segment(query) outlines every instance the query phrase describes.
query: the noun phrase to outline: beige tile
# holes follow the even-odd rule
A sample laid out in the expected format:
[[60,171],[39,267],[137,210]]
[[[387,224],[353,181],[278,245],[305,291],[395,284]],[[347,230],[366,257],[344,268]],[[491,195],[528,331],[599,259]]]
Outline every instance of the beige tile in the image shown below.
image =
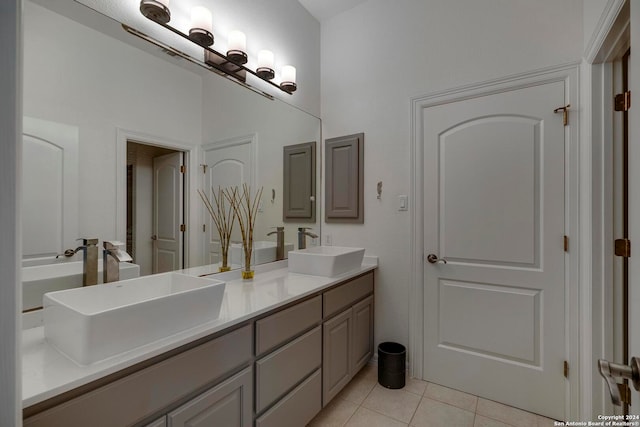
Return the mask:
[[411,426],[420,427],[441,427],[445,426],[466,427],[473,427],[475,413],[468,411],[443,403],[425,397],[422,399],[414,416],[410,423]]
[[475,419],[473,426],[474,427],[511,427],[509,425],[496,420],[479,415],[476,414]]
[[537,427],[537,415],[515,408],[495,402],[481,398],[480,397],[476,410],[477,414],[515,426],[522,427]]
[[407,427],[407,424],[398,421],[378,413],[362,407],[360,407],[347,423],[345,427]]
[[554,425],[554,420],[549,418],[538,415],[537,416],[537,427],[553,427]]
[[405,423],[410,421],[420,401],[420,396],[401,390],[403,389],[395,390],[387,389],[379,385],[376,385],[364,402],[362,406]]
[[403,390],[422,396],[427,388],[427,382],[419,379],[406,377],[406,381],[405,386]]
[[358,405],[335,397],[308,425],[310,427],[342,427],[356,411],[358,409]]
[[359,373],[336,397],[361,405],[365,399],[377,384],[376,380],[364,375],[360,376]]
[[367,364],[356,374],[355,378],[366,378],[377,382],[378,366],[376,365]]
[[475,413],[478,399],[477,397],[460,391],[445,387],[432,383],[428,383],[424,396],[434,400],[449,404],[453,406],[473,412]]

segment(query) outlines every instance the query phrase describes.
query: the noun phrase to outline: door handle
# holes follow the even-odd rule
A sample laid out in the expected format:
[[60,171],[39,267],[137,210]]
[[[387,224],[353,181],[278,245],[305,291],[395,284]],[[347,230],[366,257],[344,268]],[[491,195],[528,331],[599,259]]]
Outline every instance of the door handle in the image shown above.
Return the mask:
[[640,391],[640,359],[632,356],[630,365],[624,365],[613,363],[603,359],[598,359],[598,369],[601,375],[606,381],[610,392],[612,403],[617,406],[621,406],[621,398],[619,389],[615,378],[631,379],[631,380],[636,391]]
[[432,264],[439,263],[439,262],[442,263],[447,264],[447,260],[443,258],[438,258],[438,256],[434,254],[428,254],[426,258],[427,261]]
[[157,234],[156,236],[155,234],[151,236],[151,240],[154,241],[158,240],[157,239]]

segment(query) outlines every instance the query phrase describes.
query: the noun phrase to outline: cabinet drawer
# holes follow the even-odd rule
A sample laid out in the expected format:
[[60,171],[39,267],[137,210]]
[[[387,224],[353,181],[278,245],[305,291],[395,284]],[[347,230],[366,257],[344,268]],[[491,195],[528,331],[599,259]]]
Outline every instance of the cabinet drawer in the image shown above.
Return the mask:
[[348,282],[338,287],[328,291],[323,294],[323,314],[324,318],[328,317],[342,310],[347,307],[351,306],[357,301],[369,294],[373,292],[373,272],[371,272]]
[[299,382],[321,365],[322,340],[321,327],[319,326],[307,333],[256,362],[256,412],[259,413],[280,398],[290,390]]
[[68,427],[80,426],[107,427],[131,425],[149,415],[162,409],[195,390],[205,386],[225,374],[249,362],[252,356],[252,326],[246,326],[163,361],[31,417],[24,422],[25,426],[41,426],[46,427],[58,425]]
[[296,305],[290,308],[281,311],[256,322],[256,354],[259,356],[296,336],[300,333],[319,323],[322,319],[322,301],[320,295],[314,298]]
[[298,427],[307,425],[321,409],[321,369],[319,369],[301,384],[288,394],[272,408],[256,420],[256,427]]

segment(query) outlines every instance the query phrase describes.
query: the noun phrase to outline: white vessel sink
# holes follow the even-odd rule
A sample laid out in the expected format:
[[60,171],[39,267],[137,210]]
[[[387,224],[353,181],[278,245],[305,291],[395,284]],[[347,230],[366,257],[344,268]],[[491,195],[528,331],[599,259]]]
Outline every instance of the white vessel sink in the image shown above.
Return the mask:
[[[251,265],[257,265],[276,261],[277,246],[276,242],[268,241],[254,241],[253,246],[251,262]],[[244,252],[242,244],[232,244],[230,249],[231,251],[231,264],[244,265]],[[294,249],[294,245],[290,243],[284,243],[284,257],[287,258],[287,253]]]
[[304,274],[331,277],[337,276],[361,267],[365,249],[361,248],[340,247],[332,246],[317,246],[306,249],[291,251],[289,253],[288,268],[290,272]]
[[[45,293],[80,287],[82,287],[83,271],[83,261],[74,261],[72,262],[63,262],[48,264],[26,266],[22,268],[22,278],[23,310],[31,309],[42,307],[43,303],[43,296]],[[140,267],[136,264],[123,262],[119,263],[120,279],[122,280],[136,278],[140,276]],[[98,261],[98,282],[102,283],[103,277],[101,257]]]
[[194,277],[176,273],[165,273],[106,284],[48,293],[44,297],[44,334],[49,343],[80,365],[89,365],[114,355],[127,351],[212,320],[218,318],[225,288],[225,282],[213,279]]

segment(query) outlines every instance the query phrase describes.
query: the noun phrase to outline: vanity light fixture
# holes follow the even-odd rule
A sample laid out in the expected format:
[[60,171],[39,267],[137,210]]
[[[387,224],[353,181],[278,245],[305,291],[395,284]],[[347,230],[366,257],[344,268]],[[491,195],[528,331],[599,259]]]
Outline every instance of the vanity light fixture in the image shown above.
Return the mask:
[[248,60],[248,57],[246,53],[246,37],[244,33],[240,31],[234,30],[229,35],[227,56],[229,60],[237,64],[246,64]]
[[258,67],[256,71],[257,75],[261,78],[266,80],[270,80],[275,77],[274,66],[274,55],[272,51],[266,50],[261,50],[258,55]]
[[[274,67],[274,57],[272,52],[264,50],[259,53],[257,70],[255,71],[245,66],[248,61],[248,56],[246,52],[246,35],[239,31],[233,31],[229,34],[228,51],[225,55],[211,48],[214,43],[214,37],[212,29],[212,16],[209,10],[200,6],[193,8],[191,12],[191,28],[188,35],[169,24],[171,17],[169,7],[169,0],[140,0],[140,11],[145,17],[178,35],[204,48],[204,61],[206,65],[213,68],[224,75],[246,85],[246,73],[252,74],[269,84],[287,93],[291,94],[297,90],[295,66],[287,65],[282,68],[282,80],[279,85],[271,81],[275,76]],[[141,38],[148,40],[147,36]]]
[[214,37],[212,33],[212,17],[211,13],[207,8],[200,6],[192,7],[191,14],[191,27],[188,38],[199,45],[204,47],[213,45],[214,41]]
[[279,87],[286,92],[291,93],[297,90],[296,77],[296,68],[290,65],[285,65],[282,69],[282,81]]
[[159,23],[167,24],[170,20],[170,11],[168,7],[169,3],[169,0],[141,0],[140,6],[140,10],[143,15],[149,19]]

